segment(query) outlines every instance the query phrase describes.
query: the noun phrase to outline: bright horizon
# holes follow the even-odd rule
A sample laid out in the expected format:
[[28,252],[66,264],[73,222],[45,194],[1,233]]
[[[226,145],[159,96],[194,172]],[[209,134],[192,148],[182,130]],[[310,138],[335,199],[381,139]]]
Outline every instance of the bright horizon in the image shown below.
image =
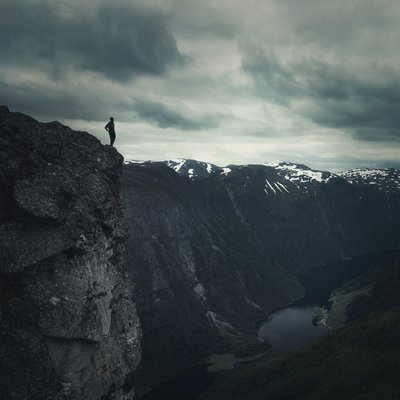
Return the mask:
[[117,139],[114,145],[126,159],[150,160],[193,159],[223,166],[230,164],[259,164],[284,161],[304,164],[313,169],[336,172],[361,167],[377,168],[400,167],[400,25],[400,3],[387,0],[377,3],[372,0],[323,2],[312,0],[251,0],[245,3],[238,0],[206,1],[200,3],[193,0],[108,1],[102,0],[23,0],[16,2],[1,0],[0,31],[2,35],[0,69],[0,101],[14,111],[26,113],[43,122],[58,120],[74,129],[88,131],[106,144],[109,140],[104,127],[111,115],[115,118]]

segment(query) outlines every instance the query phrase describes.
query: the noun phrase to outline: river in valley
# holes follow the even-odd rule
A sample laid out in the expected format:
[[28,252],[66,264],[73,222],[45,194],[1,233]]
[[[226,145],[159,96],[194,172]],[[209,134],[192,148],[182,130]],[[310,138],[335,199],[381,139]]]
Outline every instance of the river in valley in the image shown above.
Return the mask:
[[[325,334],[330,329],[322,325],[313,326],[312,319],[314,315],[315,307],[307,306],[293,306],[274,312],[260,327],[258,333],[261,338],[270,342],[273,352],[278,351],[283,351],[299,347]],[[207,370],[208,365],[202,364],[193,367],[176,375],[156,388],[140,398],[144,400],[156,400],[160,399],[167,400],[193,400],[198,398],[207,388],[213,381],[217,374]]]
[[[274,312],[259,326],[258,333],[259,337],[270,342],[273,353],[297,348],[313,341],[327,333],[330,329],[322,324],[313,325],[312,321],[315,311],[315,304],[327,307],[331,293],[343,283],[355,278],[376,264],[391,263],[397,254],[395,250],[389,250],[378,252],[373,252],[348,260],[340,260],[321,266],[310,269],[298,278],[305,288],[305,295],[303,299],[288,307]],[[193,367],[176,375],[140,398],[146,400],[194,400],[199,398],[215,379],[220,379],[221,374],[229,374],[229,371],[216,372],[210,372],[206,364],[193,366]],[[244,364],[235,364],[235,368],[245,368]]]
[[326,326],[319,324],[317,326],[313,325],[312,320],[315,311],[315,307],[307,306],[299,307],[289,307],[275,312],[261,325],[258,331],[259,337],[268,341],[271,345],[273,351],[283,351],[299,347],[327,333],[330,330]]

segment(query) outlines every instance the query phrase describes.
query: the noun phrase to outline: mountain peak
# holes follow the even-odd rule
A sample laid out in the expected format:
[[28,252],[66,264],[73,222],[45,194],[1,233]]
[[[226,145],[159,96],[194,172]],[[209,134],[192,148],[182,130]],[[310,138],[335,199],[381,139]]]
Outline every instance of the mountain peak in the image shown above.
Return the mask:
[[278,174],[286,179],[296,183],[324,182],[324,183],[328,182],[328,181],[333,178],[338,176],[328,171],[320,171],[312,169],[305,165],[301,164],[286,162],[282,162],[280,163],[273,163],[265,164],[265,166],[273,168],[278,171]]
[[220,173],[222,172],[222,168],[213,164],[205,162],[189,159],[172,159],[167,161],[166,162],[167,166],[175,170],[178,174],[187,176],[192,179],[207,177],[211,175]]
[[400,170],[392,168],[357,168],[351,170],[338,173],[338,175],[352,184],[367,185],[376,185],[379,189],[384,190],[387,192],[397,191],[400,190]]

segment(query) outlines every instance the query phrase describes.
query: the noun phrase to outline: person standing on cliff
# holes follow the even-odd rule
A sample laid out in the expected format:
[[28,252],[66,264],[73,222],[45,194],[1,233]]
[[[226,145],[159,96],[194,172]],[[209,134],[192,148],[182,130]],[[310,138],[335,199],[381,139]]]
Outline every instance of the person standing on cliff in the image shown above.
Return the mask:
[[110,144],[112,147],[115,140],[116,137],[114,123],[114,118],[112,117],[110,117],[110,121],[106,124],[105,128],[108,132],[110,137]]

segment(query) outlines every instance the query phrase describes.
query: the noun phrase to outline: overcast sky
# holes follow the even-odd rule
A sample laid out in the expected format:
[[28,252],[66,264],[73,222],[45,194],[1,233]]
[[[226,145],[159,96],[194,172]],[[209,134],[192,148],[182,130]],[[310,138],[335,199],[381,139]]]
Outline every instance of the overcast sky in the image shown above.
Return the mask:
[[0,0],[0,102],[9,106],[11,110],[27,113],[42,121],[58,120],[74,128],[91,132],[106,144],[109,138],[103,128],[111,115],[115,118],[117,138],[115,146],[128,159],[149,159],[192,158],[215,163],[219,165],[284,161],[300,162],[317,169],[338,171],[361,166],[378,167],[400,167],[400,1],[396,0],[201,0]]

